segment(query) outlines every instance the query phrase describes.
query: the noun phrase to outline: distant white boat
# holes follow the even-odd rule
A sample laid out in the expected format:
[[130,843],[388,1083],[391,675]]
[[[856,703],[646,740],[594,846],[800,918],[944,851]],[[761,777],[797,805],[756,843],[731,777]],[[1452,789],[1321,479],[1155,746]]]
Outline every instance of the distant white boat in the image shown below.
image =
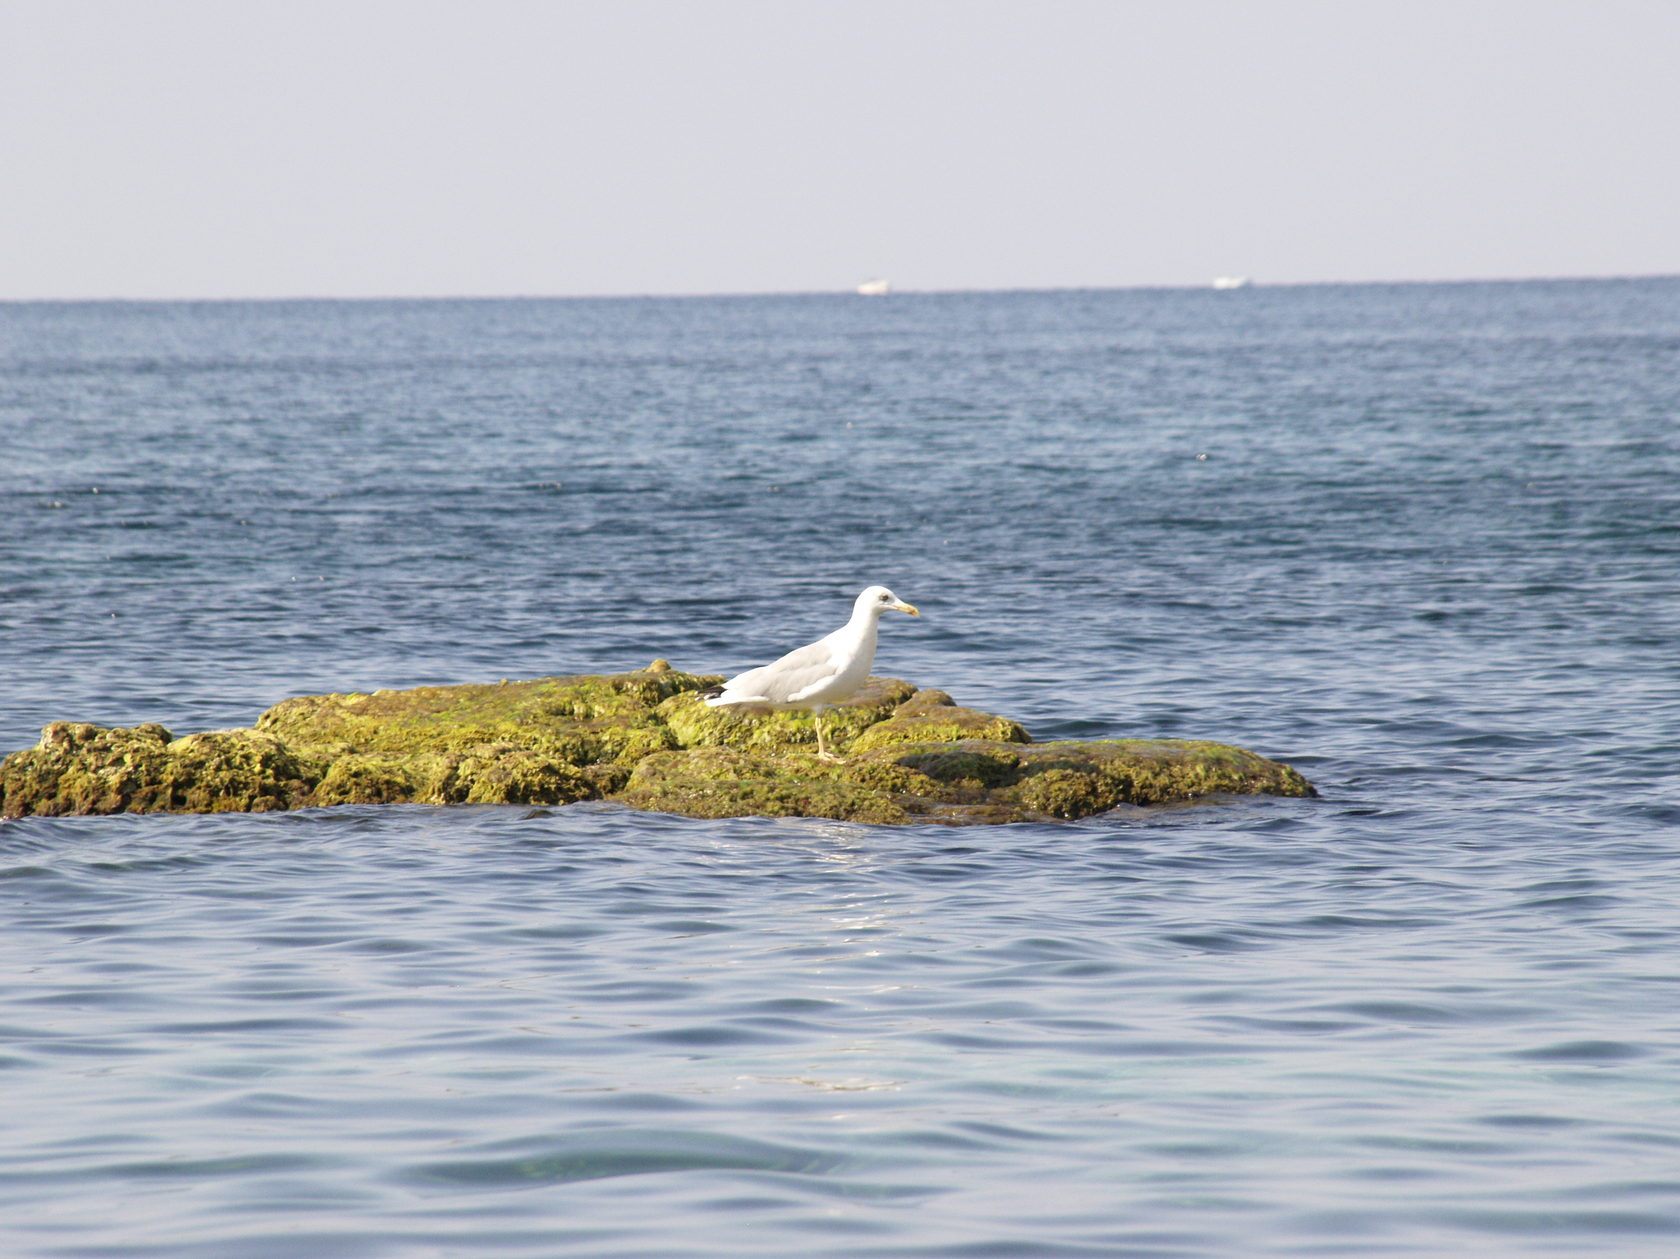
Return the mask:
[[856,291],[859,295],[872,296],[886,295],[890,292],[891,286],[889,280],[877,278],[868,280],[858,285]]
[[1248,276],[1219,276],[1214,279],[1212,283],[1213,288],[1217,290],[1228,290],[1245,288],[1250,286],[1252,282]]

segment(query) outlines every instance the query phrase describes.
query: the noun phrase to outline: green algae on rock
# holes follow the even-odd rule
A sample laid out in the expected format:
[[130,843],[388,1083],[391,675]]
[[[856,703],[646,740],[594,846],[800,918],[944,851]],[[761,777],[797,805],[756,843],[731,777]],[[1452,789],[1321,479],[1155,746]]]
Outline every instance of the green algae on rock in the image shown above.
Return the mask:
[[707,708],[698,694],[722,679],[674,670],[663,660],[632,673],[301,697],[284,701],[261,715],[252,728],[175,737],[156,723],[116,729],[63,721],[50,724],[38,745],[0,760],[0,812],[8,816],[156,812],[264,811],[355,803],[505,803],[559,805],[593,799],[696,817],[807,816],[880,824],[1001,822],[1085,817],[1124,805],[1152,805],[1222,794],[1315,795],[1297,771],[1239,748],[1199,741],[1134,739],[1034,744],[1018,722],[957,705],[947,693],[878,677],[824,717],[831,742],[846,753],[840,762],[819,761],[809,713]]
[[911,813],[888,792],[837,779],[822,772],[833,764],[818,760],[813,752],[780,757],[746,752],[715,744],[680,752],[655,753],[640,762],[618,799],[633,808],[705,818],[748,816],[797,816],[892,824],[911,821]]
[[1242,749],[1197,741],[1129,740],[1026,744],[980,738],[948,742],[891,743],[853,754],[840,763],[823,762],[801,750],[778,755],[712,748],[654,754],[638,765],[619,800],[637,808],[703,817],[802,815],[862,821],[1005,822],[1086,817],[1124,805],[1149,806],[1229,794],[1315,795],[1311,786],[1296,771]]
[[[661,703],[657,716],[671,729],[680,747],[723,746],[744,750],[787,750],[806,744],[816,747],[815,721],[810,711],[777,711],[767,704],[743,704],[711,708],[691,690]],[[913,685],[896,678],[870,677],[854,696],[826,708],[823,720],[830,745],[843,750],[868,729],[888,719],[917,692]]]
[[579,767],[612,760],[632,764],[651,751],[676,745],[669,729],[654,713],[655,706],[672,696],[713,686],[720,679],[683,673],[666,667],[633,673],[546,678],[530,681],[424,687],[409,690],[299,697],[279,703],[258,717],[255,728],[300,747],[402,755],[461,752],[490,745],[512,745]]
[[945,692],[937,690],[918,690],[894,710],[890,717],[870,726],[860,734],[851,747],[858,752],[899,744],[925,742],[954,742],[971,739],[1027,744],[1032,740],[1022,725],[1011,719],[960,706]]
[[14,753],[0,763],[0,812],[55,815],[130,812],[258,812],[293,808],[303,803],[320,769],[275,739],[250,731],[211,732],[175,739],[166,728],[151,722],[132,728],[104,728],[82,723],[49,723],[37,747]]

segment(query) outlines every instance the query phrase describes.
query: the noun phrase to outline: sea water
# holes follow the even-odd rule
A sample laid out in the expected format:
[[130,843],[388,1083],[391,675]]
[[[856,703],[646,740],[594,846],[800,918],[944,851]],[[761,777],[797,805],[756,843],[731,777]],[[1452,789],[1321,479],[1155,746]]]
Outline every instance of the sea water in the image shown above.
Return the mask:
[[45,721],[160,722],[177,733],[244,725],[288,695],[674,666],[739,671],[838,626],[862,586],[881,581],[925,614],[885,622],[875,668],[1022,720],[1036,738],[1217,738],[1288,761],[1319,785],[1319,800],[1228,799],[1053,825],[882,828],[817,820],[694,821],[609,807],[346,807],[272,815],[28,818],[0,823],[0,1249],[10,1256],[302,1259],[404,1256],[800,1256],[1675,1255],[1680,1236],[1680,280],[717,299],[0,304],[0,751],[32,745]]

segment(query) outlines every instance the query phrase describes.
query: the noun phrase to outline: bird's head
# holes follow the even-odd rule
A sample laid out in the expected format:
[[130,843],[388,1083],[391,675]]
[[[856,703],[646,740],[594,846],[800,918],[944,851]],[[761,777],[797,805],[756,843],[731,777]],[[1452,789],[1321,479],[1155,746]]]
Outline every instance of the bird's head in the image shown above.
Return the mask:
[[865,589],[858,598],[857,607],[861,609],[867,608],[873,615],[878,616],[889,610],[897,610],[913,616],[919,616],[919,611],[916,607],[901,600],[891,591],[883,586],[876,585]]

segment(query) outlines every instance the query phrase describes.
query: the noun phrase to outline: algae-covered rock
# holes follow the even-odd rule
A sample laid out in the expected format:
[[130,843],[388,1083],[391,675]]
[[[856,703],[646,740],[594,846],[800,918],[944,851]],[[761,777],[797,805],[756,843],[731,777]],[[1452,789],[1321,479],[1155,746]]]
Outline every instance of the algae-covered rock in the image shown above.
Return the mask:
[[37,747],[10,754],[0,765],[0,795],[8,815],[24,812],[48,815],[150,811],[168,807],[168,791],[164,779],[172,733],[160,725],[148,723],[131,728],[113,729],[84,723],[54,722],[45,727]]
[[298,747],[318,749],[336,756],[348,752],[405,755],[467,752],[482,745],[509,744],[579,767],[615,760],[633,764],[651,751],[675,745],[671,732],[654,714],[655,705],[675,695],[712,686],[722,679],[682,673],[667,667],[614,675],[557,677],[529,681],[425,687],[406,690],[299,697],[279,703],[258,717],[255,728]]
[[851,749],[856,753],[894,744],[929,742],[951,742],[973,739],[1029,744],[1030,736],[1020,724],[1008,718],[957,705],[946,692],[935,690],[920,690],[915,692],[884,721],[871,725],[858,736]]
[[1244,749],[1203,741],[1131,739],[1020,744],[984,740],[908,745],[884,749],[865,759],[883,756],[940,784],[944,798],[1018,808],[1037,816],[1077,819],[1124,805],[1151,806],[1215,795],[1263,794],[1309,798],[1317,793],[1297,771]]
[[1146,806],[1194,799],[1211,795],[1256,794],[1309,798],[1317,793],[1296,770],[1240,748],[1205,741],[1124,739],[1120,740],[1051,742],[1020,749],[1020,772],[1003,790],[1008,799],[1052,816],[1070,818],[1108,810],[1123,804]]
[[797,748],[780,754],[710,747],[660,753],[641,762],[619,800],[638,808],[705,817],[794,814],[866,821],[1003,822],[1087,817],[1124,805],[1149,806],[1223,794],[1314,795],[1311,785],[1291,769],[1241,749],[1195,741],[1129,740],[1027,744],[1004,740],[966,739],[955,742],[887,743],[826,763]]
[[347,804],[384,804],[426,801],[435,797],[441,802],[440,784],[447,779],[451,766],[445,758],[433,755],[403,756],[384,754],[345,753],[334,758],[306,802],[314,807]]
[[489,745],[472,751],[461,758],[443,796],[444,802],[562,804],[595,797],[590,780],[573,765],[561,759],[511,745]]
[[355,803],[496,803],[560,805],[593,798],[696,817],[809,816],[882,824],[918,821],[958,824],[1084,817],[1123,805],[1150,805],[1220,794],[1314,795],[1311,785],[1292,769],[1226,744],[1174,740],[1118,740],[1033,744],[1018,722],[958,705],[943,691],[920,690],[899,679],[873,678],[857,696],[825,714],[825,726],[841,760],[818,759],[811,715],[750,706],[709,708],[698,694],[722,679],[685,673],[658,661],[633,673],[302,697],[282,702],[261,715],[253,728],[175,736],[154,723],[121,730],[63,721],[47,726],[38,745],[0,760],[0,812],[8,816],[163,811],[258,811]]
[[1034,816],[1027,810],[990,800],[985,793],[947,786],[909,767],[881,757],[852,757],[839,762],[824,761],[803,750],[780,754],[743,752],[732,748],[713,746],[652,755],[637,766],[626,789],[615,799],[634,808],[708,818],[743,816],[805,816],[883,824],[912,822],[1021,821]]
[[6,814],[33,813],[47,815],[168,811],[173,812],[270,811],[294,807],[302,802],[320,771],[277,740],[253,731],[210,732],[173,739],[165,728],[150,722],[133,728],[105,728],[82,723],[50,723],[36,748],[15,753],[0,762],[0,798]]
[[258,717],[256,730],[284,739],[327,765],[308,802],[314,805],[394,802],[563,804],[602,796],[622,785],[634,764],[651,752],[676,746],[672,732],[654,713],[658,705],[674,696],[715,685],[721,678],[681,673],[661,659],[642,671],[602,676],[583,675],[520,681],[300,697],[279,703]]
[[[387,753],[347,753],[336,757],[304,803],[317,807],[353,803],[510,803],[557,805],[601,797],[600,780],[591,767],[582,769],[559,757],[508,743],[475,745],[462,751],[418,752],[406,756]],[[614,783],[629,776],[627,769]]]
[[[765,704],[745,704],[710,707],[696,694],[689,691],[663,702],[656,711],[682,748],[722,746],[743,750],[778,751],[817,743],[813,715],[807,711],[778,711]],[[829,745],[843,752],[857,736],[890,717],[917,692],[913,684],[894,678],[872,677],[851,698],[825,710],[823,722]]]
[[706,746],[683,752],[656,752],[638,764],[625,790],[615,798],[631,807],[703,818],[750,816],[798,816],[892,824],[910,821],[910,813],[886,792],[833,779],[822,772],[826,763],[804,755],[796,758],[757,755],[722,746]]
[[321,768],[276,739],[257,731],[235,730],[190,735],[170,743],[165,750],[169,760],[163,779],[169,794],[169,810],[189,812],[256,812],[289,809],[300,804],[322,772]]

